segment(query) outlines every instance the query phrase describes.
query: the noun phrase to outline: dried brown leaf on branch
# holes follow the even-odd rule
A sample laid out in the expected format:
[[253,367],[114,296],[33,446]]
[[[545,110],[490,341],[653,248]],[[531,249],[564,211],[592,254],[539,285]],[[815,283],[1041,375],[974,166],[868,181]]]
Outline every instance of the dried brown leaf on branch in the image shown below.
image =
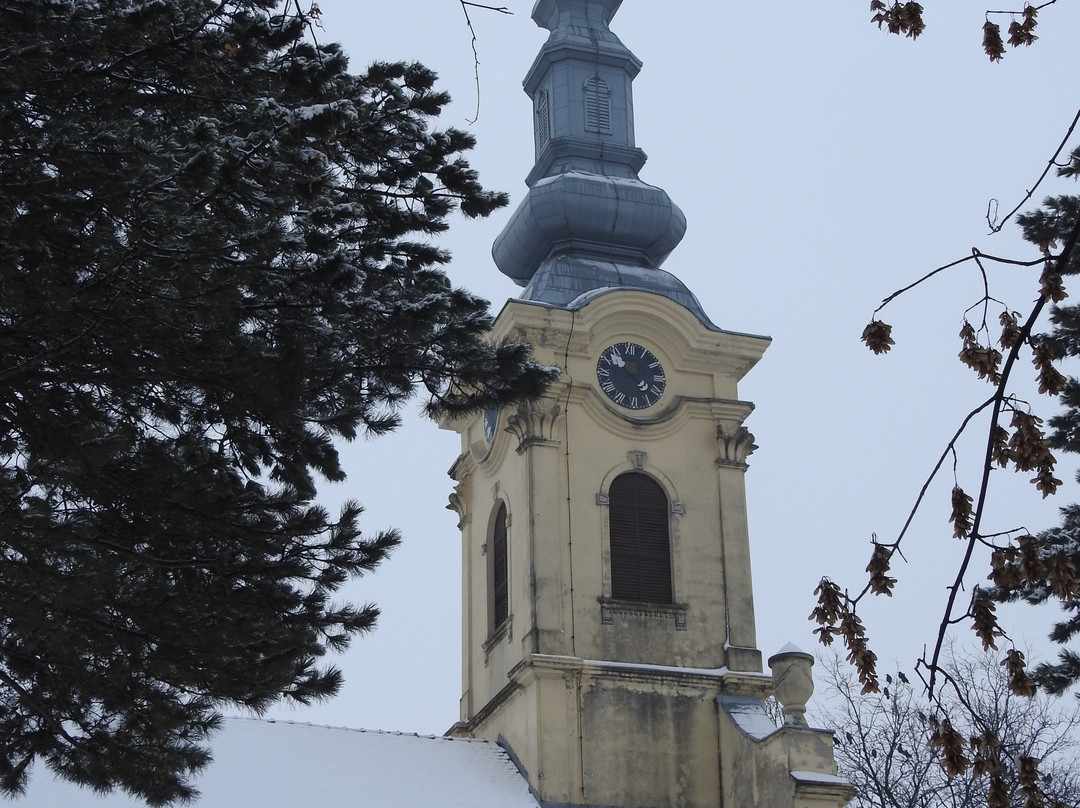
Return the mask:
[[992,774],[998,771],[1001,765],[1001,741],[993,730],[987,729],[981,735],[970,738],[970,746],[973,754],[972,759],[973,773],[977,776]]
[[1020,555],[1020,572],[1024,580],[1030,583],[1037,583],[1044,580],[1046,573],[1046,569],[1041,559],[1038,540],[1034,537],[1029,535],[1024,535],[1017,538]]
[[1014,409],[1011,424],[1015,429],[1009,440],[1009,459],[1014,465],[1016,471],[1036,471],[1036,475],[1031,481],[1044,498],[1056,492],[1062,481],[1054,476],[1056,458],[1049,449],[1049,441],[1041,430],[1042,419],[1032,414]]
[[837,635],[841,636],[848,651],[847,659],[856,669],[864,693],[878,692],[879,684],[876,673],[876,654],[869,649],[864,626],[861,620],[849,607],[847,599],[837,584],[823,577],[815,591],[819,602],[808,618],[820,624],[814,631],[822,645],[829,646]]
[[876,544],[871,559],[865,570],[870,574],[869,584],[870,589],[874,594],[892,596],[892,591],[898,579],[886,575],[890,568],[890,563],[893,552],[890,548]]
[[997,621],[995,604],[981,588],[976,587],[972,597],[969,613],[973,622],[973,628],[982,643],[983,651],[997,648],[995,638],[1005,635]]
[[881,0],[872,0],[870,7],[872,14],[872,22],[877,24],[879,28],[886,28],[891,34],[902,34],[913,39],[917,38],[926,28],[922,18],[923,6],[916,2],[893,2],[890,6]]
[[953,538],[966,538],[970,532],[973,524],[972,518],[973,514],[973,499],[958,486],[954,486],[951,496],[952,512],[949,520],[954,526]]
[[848,650],[847,659],[855,668],[862,687],[862,694],[879,692],[879,682],[876,672],[876,655],[869,647],[864,625],[858,615],[850,610],[845,610],[840,622],[839,632],[843,637]]
[[1063,388],[1067,378],[1053,366],[1053,361],[1057,358],[1050,340],[1042,339],[1032,345],[1033,356],[1032,361],[1038,372],[1038,389],[1040,394],[1048,394],[1052,396],[1057,396]]
[[959,334],[962,341],[962,349],[958,355],[962,363],[975,370],[980,378],[986,378],[993,384],[998,385],[1001,379],[999,369],[1002,358],[1002,354],[992,347],[979,344],[974,328],[965,320]]
[[988,795],[988,808],[1011,808],[1010,791],[1007,783],[1003,777],[997,776],[991,776],[990,785]]
[[970,763],[965,753],[966,747],[963,736],[954,728],[948,717],[940,718],[931,716],[929,720],[932,729],[929,741],[930,747],[939,750],[941,757],[941,765],[951,777],[965,773]]
[[1053,555],[1050,562],[1048,573],[1048,577],[1052,585],[1054,593],[1058,598],[1064,601],[1073,599],[1077,592],[1078,583],[1076,569],[1069,555],[1063,552],[1058,552]]
[[1025,808],[1032,808],[1043,805],[1043,799],[1045,795],[1039,785],[1038,759],[1030,756],[1020,756],[1018,762],[1019,794],[1025,797]]
[[1048,446],[1048,442],[1041,428],[1042,418],[1020,410],[1013,410],[1011,426],[1015,429],[1009,441],[1009,456],[1017,471],[1031,471],[1044,467],[1052,469],[1056,461]]
[[1060,273],[1058,272],[1056,263],[1048,259],[1045,263],[1043,272],[1040,278],[1040,294],[1055,303],[1060,302],[1068,296],[1063,283]]
[[1019,341],[1021,334],[1018,322],[1018,312],[1003,311],[999,316],[999,322],[1002,327],[1002,332],[999,343],[1003,349],[1009,350]]
[[987,578],[997,587],[1012,590],[1022,585],[1022,579],[1017,564],[1021,554],[1017,548],[1009,546],[1007,547],[994,549],[991,556],[991,571]]
[[827,578],[823,578],[814,592],[818,599],[818,604],[808,618],[816,622],[820,625],[814,632],[818,637],[820,643],[825,646],[831,645],[835,636],[839,631],[838,624],[845,610],[842,593],[838,585]]
[[999,425],[995,425],[991,435],[991,460],[1001,468],[1006,468],[1010,461],[1009,440],[1010,436],[1007,430]]
[[891,336],[892,326],[880,320],[872,320],[864,329],[861,338],[868,348],[876,354],[887,353],[895,343]]
[[1035,686],[1034,682],[1027,673],[1024,654],[1016,649],[1010,649],[1001,663],[1009,675],[1009,689],[1013,694],[1021,696],[1032,696],[1035,692]]
[[1026,5],[1022,14],[1022,22],[1015,19],[1010,23],[1008,44],[1013,47],[1029,46],[1035,42],[1038,38],[1033,32],[1037,24],[1037,9],[1030,5]]
[[983,27],[983,49],[991,61],[1001,61],[1005,53],[1005,49],[1001,34],[1000,26],[990,20],[986,20]]
[[1057,490],[1062,484],[1062,479],[1054,477],[1052,467],[1043,466],[1039,468],[1036,477],[1032,478],[1031,482],[1035,485],[1037,490],[1042,494],[1043,498],[1055,494]]
[[[992,19],[991,15],[1012,15],[1009,25],[1007,44],[1014,48],[1032,45],[1039,37],[1033,32],[1037,26],[1038,7],[1026,4],[1021,12],[987,10],[983,26],[982,48],[992,62],[1001,61],[1005,55],[1006,43],[1002,36],[1001,25]],[[924,32],[923,7],[915,2],[896,2],[888,3],[883,0],[872,0],[870,4],[871,22],[890,33],[915,39]],[[1057,0],[1050,0],[1047,6]]]
[[844,610],[842,593],[838,584],[824,577],[820,582],[814,593],[818,598],[818,605],[809,617],[821,624],[837,623]]

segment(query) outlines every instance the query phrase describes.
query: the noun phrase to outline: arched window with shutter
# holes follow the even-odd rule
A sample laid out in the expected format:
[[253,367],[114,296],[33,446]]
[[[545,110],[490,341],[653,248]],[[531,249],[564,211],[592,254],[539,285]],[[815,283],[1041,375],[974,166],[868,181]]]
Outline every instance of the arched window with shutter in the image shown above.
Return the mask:
[[543,149],[547,145],[550,134],[550,115],[548,99],[548,95],[546,90],[540,90],[537,94],[535,100],[535,112],[536,142],[539,149]]
[[608,495],[609,513],[611,592],[612,599],[664,603],[673,603],[668,499],[662,487],[648,475],[638,472],[627,472],[612,480]]
[[492,530],[490,540],[490,560],[489,564],[491,605],[491,622],[490,631],[494,632],[508,618],[508,544],[507,511],[505,503],[500,503],[492,524]]
[[586,131],[610,134],[612,130],[611,125],[611,91],[607,84],[598,76],[594,76],[586,80],[584,87],[585,105],[585,127]]

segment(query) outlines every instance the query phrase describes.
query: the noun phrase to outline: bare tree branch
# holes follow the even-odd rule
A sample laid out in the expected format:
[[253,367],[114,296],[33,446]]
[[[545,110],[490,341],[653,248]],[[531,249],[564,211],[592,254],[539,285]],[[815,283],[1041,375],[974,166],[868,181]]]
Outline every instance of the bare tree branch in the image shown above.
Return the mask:
[[479,118],[480,110],[481,88],[479,74],[479,58],[477,46],[477,36],[468,11],[468,7],[474,7],[509,15],[513,13],[505,6],[496,6],[459,0],[471,38],[470,42],[474,59],[474,77],[476,89],[476,105],[474,117],[470,119],[466,119],[469,124],[474,124]]

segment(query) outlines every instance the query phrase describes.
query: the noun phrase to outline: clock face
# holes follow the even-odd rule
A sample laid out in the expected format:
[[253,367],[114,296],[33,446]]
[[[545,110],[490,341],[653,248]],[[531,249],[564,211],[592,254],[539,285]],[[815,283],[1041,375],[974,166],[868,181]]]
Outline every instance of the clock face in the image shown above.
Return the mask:
[[483,422],[484,436],[487,443],[490,444],[493,442],[498,421],[499,413],[499,409],[494,406],[490,406],[484,409]]
[[641,346],[631,342],[622,342],[610,346],[601,353],[597,363],[597,376],[600,387],[608,397],[618,405],[634,410],[646,408],[658,402],[665,390],[666,377],[660,362],[653,353]]

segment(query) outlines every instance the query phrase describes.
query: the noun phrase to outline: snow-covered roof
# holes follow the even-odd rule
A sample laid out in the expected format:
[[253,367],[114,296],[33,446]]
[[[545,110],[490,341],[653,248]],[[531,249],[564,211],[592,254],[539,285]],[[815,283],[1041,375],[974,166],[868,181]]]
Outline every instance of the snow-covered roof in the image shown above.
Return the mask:
[[779,730],[767,713],[761,700],[749,697],[726,695],[722,694],[718,699],[721,706],[740,730],[754,740],[759,741]]
[[[236,808],[241,805],[262,808],[458,808],[539,808],[539,804],[506,751],[492,742],[326,727],[292,722],[229,718],[212,741],[214,759],[196,783],[201,795],[193,808]],[[0,804],[14,808],[144,808],[144,803],[120,793],[99,796],[56,778],[42,765],[32,775],[26,796]]]

